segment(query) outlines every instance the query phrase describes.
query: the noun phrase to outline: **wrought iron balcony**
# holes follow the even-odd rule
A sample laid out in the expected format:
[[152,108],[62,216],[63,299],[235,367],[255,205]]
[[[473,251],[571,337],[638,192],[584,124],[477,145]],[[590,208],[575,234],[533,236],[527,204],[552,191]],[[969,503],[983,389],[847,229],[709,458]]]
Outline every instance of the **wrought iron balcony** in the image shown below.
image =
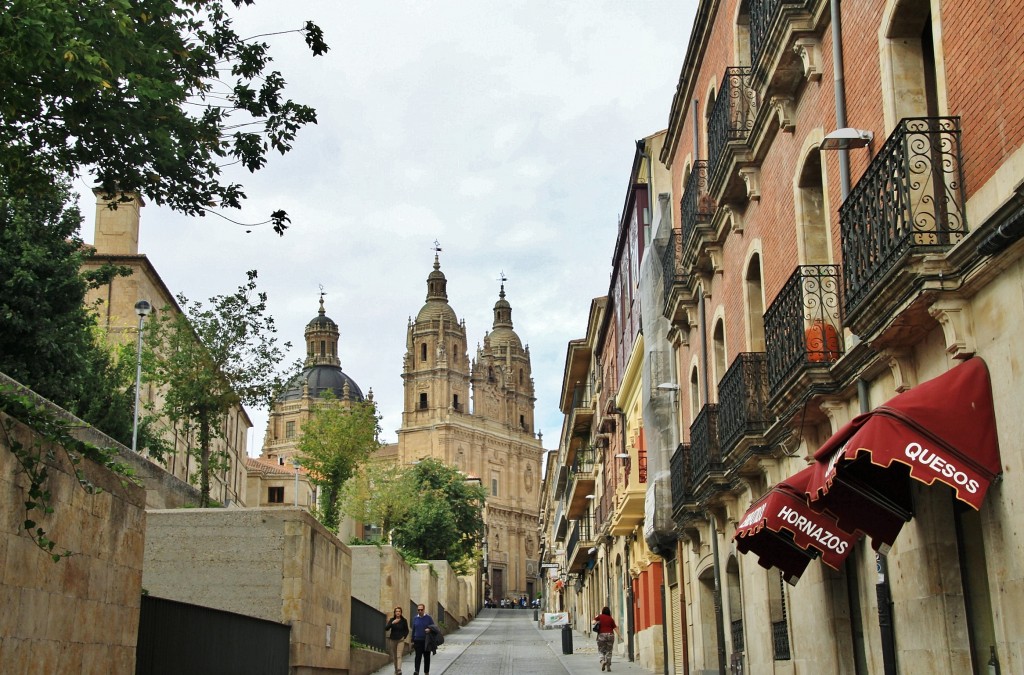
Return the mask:
[[801,11],[809,11],[813,5],[813,0],[751,0],[749,4],[750,26],[749,24],[751,62],[755,68],[759,67],[762,58],[768,53],[766,49],[773,32],[781,32],[786,13],[796,10]]
[[567,492],[567,499],[568,503],[567,514],[569,518],[578,518],[589,509],[589,501],[588,497],[594,494],[596,482],[596,473],[595,452],[593,448],[587,448],[578,451],[569,470],[570,478],[570,486]]
[[723,470],[718,429],[718,406],[714,404],[708,404],[701,409],[690,428],[690,439],[691,479],[694,492],[698,493],[710,477],[712,472],[719,472]]
[[566,543],[566,550],[568,557],[568,572],[578,572],[584,570],[589,556],[587,551],[593,545],[594,539],[591,520],[589,515],[576,520],[572,527],[570,535]]
[[719,394],[718,419],[722,453],[727,458],[743,437],[760,437],[769,426],[771,419],[768,409],[768,394],[765,353],[740,353],[720,381]]
[[693,499],[691,490],[692,484],[690,470],[690,445],[680,443],[670,458],[670,482],[672,498],[673,519],[678,520],[680,514],[684,512],[687,506],[693,503]]
[[700,160],[695,163],[687,180],[681,202],[681,232],[682,246],[686,243],[698,225],[709,223],[714,215],[715,207],[714,200],[709,194],[708,171],[708,164],[706,160]]
[[[851,328],[857,329],[856,322],[878,290],[894,283],[915,254],[942,252],[957,243],[968,233],[965,209],[959,117],[940,118],[906,118],[896,127],[840,209],[846,317]],[[874,316],[892,308],[878,307],[869,313]]]
[[840,317],[841,297],[840,267],[836,265],[804,265],[797,268],[764,314],[767,358],[767,378],[769,391],[779,393],[798,370],[809,366],[826,365],[837,360],[843,352],[841,321]]
[[726,163],[725,158],[728,143],[734,141],[746,141],[753,124],[758,106],[758,95],[751,85],[751,69],[747,67],[728,67],[725,71],[720,89],[708,122],[708,173],[711,184],[717,183]]
[[664,288],[664,298],[667,305],[672,295],[673,286],[682,281],[681,268],[680,268],[682,240],[679,228],[671,228],[665,247],[661,252],[660,257]]

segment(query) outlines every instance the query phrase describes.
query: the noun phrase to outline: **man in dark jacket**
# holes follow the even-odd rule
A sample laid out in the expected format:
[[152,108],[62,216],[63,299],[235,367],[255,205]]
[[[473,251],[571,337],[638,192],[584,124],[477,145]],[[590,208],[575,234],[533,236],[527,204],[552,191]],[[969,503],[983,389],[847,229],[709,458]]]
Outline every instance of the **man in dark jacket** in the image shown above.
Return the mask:
[[[441,633],[430,615],[425,613],[425,607],[422,603],[417,608],[417,614],[412,620],[412,640],[415,653],[414,675],[419,675],[421,662],[423,666],[423,675],[429,675],[431,653],[437,651],[433,639]],[[428,636],[430,636],[430,644],[428,645]]]

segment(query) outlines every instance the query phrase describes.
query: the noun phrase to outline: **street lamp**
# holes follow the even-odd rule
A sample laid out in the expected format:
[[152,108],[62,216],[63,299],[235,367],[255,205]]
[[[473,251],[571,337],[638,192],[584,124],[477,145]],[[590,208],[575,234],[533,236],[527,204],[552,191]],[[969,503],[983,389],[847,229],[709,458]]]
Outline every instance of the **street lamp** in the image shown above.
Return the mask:
[[295,470],[295,481],[294,500],[294,504],[297,508],[299,505],[299,471],[301,464],[298,458],[293,457],[291,460]]
[[142,343],[144,323],[145,319],[152,311],[152,306],[147,300],[140,300],[135,305],[135,311],[139,318],[139,322],[137,342],[137,360],[133,422],[132,451],[137,453],[137,442],[140,396],[142,360]]

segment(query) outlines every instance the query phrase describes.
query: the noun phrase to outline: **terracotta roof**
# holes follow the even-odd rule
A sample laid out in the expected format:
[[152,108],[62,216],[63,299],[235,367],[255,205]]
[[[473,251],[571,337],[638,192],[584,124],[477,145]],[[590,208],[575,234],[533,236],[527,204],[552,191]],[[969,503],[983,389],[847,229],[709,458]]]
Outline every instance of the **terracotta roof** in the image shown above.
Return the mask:
[[[287,459],[285,465],[281,465],[275,460],[262,458],[246,457],[246,467],[248,471],[261,472],[267,476],[284,476],[293,477],[295,471],[294,467]],[[304,475],[308,473],[307,468],[299,466],[299,472]]]

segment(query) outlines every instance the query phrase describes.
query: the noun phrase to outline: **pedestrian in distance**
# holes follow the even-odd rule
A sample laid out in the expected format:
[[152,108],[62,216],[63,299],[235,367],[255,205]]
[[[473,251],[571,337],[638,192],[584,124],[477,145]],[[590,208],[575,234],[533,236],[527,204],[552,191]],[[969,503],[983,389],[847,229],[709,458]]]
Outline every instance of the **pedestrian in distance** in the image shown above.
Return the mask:
[[401,675],[402,671],[401,664],[404,652],[405,642],[409,635],[409,626],[408,622],[403,615],[403,611],[401,607],[394,607],[393,614],[387,621],[385,627],[385,631],[388,635],[387,643],[388,651],[393,663],[395,675]]
[[601,613],[593,618],[593,628],[597,635],[597,645],[600,657],[601,671],[611,671],[611,664],[612,652],[616,634],[622,641],[622,637],[616,623],[611,615],[610,608],[606,606],[602,609]]
[[440,631],[432,617],[425,612],[425,606],[420,603],[417,607],[417,614],[412,620],[412,640],[415,654],[414,675],[420,675],[421,662],[423,667],[423,675],[429,675],[431,653],[436,650],[436,638]]

